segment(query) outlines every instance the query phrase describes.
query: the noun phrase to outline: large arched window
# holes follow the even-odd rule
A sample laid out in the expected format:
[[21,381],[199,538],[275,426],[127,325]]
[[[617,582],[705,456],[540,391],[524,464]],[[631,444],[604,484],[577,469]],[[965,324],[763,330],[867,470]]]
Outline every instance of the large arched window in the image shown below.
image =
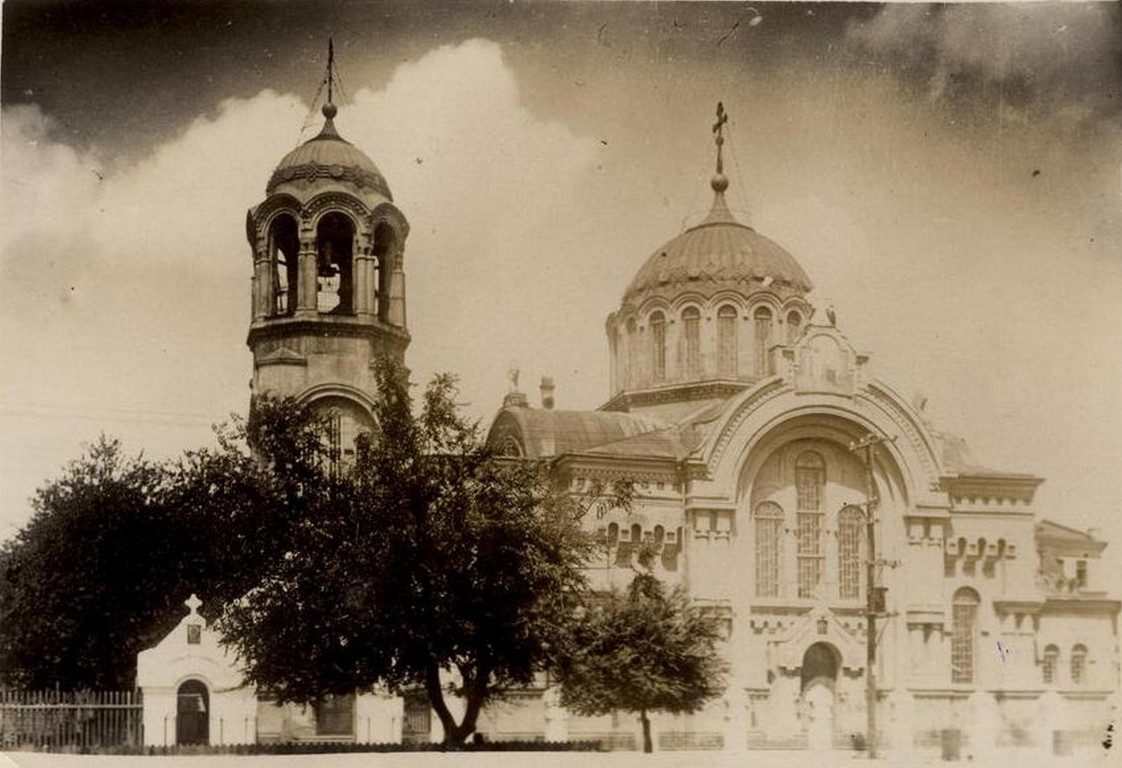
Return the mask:
[[270,225],[268,243],[269,250],[271,285],[271,304],[268,314],[281,316],[294,314],[296,308],[299,267],[299,238],[297,222],[290,216],[283,214],[276,217]]
[[754,313],[754,330],[756,373],[759,376],[766,376],[769,372],[769,362],[768,358],[770,343],[772,320],[772,314],[770,309],[766,307],[758,307]]
[[821,508],[825,479],[825,463],[820,454],[813,451],[805,451],[797,457],[795,470],[796,492],[798,591],[798,597],[814,597],[821,583],[824,569],[824,554],[822,545],[823,513]]
[[801,315],[798,311],[792,310],[787,315],[786,324],[787,322],[787,343],[792,343],[798,338],[802,325],[802,319]]
[[837,527],[839,598],[849,600],[859,599],[861,583],[861,530],[864,516],[858,507],[848,506],[839,511]]
[[952,683],[975,683],[975,651],[978,607],[980,602],[978,595],[973,589],[963,587],[954,594],[952,609],[951,672]]
[[721,306],[718,312],[717,325],[718,371],[720,376],[731,378],[737,376],[737,319],[738,313],[735,307],[729,305]]
[[783,512],[780,506],[772,502],[763,502],[756,507],[754,515],[756,574],[755,583],[757,596],[766,597],[774,597],[779,595],[782,553],[781,548],[781,537],[783,526]]
[[688,307],[682,312],[683,329],[685,340],[685,370],[686,376],[692,378],[698,376],[700,372],[700,311],[694,307]]
[[1073,647],[1071,654],[1071,682],[1074,684],[1082,684],[1085,680],[1086,675],[1087,649],[1083,644],[1078,644]]
[[353,314],[353,260],[354,226],[349,217],[339,212],[331,212],[322,217],[317,226],[317,310],[322,313]]
[[653,312],[649,319],[652,351],[652,376],[655,382],[663,382],[666,377],[666,340],[665,317],[661,312]]
[[1057,646],[1050,644],[1044,648],[1042,669],[1043,681],[1044,684],[1054,684],[1056,681],[1056,674],[1059,658],[1059,650]]

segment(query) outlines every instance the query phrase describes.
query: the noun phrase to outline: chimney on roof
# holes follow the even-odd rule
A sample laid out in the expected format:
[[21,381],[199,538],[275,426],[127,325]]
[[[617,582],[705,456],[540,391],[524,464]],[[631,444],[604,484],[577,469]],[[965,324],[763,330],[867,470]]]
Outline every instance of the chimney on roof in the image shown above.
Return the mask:
[[540,383],[541,401],[542,407],[547,410],[552,410],[554,407],[554,397],[555,385],[552,377],[543,376]]

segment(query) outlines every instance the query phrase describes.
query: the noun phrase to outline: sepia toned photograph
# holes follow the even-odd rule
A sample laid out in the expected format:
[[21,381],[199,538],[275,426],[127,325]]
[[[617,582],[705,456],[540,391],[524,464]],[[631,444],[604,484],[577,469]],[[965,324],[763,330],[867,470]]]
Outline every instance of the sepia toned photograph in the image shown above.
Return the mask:
[[1117,3],[483,2],[376,0],[4,0],[0,59],[0,764],[32,768],[503,765],[531,766],[937,764],[1109,765],[1118,759],[1122,521],[1117,512],[1122,423],[1122,13]]

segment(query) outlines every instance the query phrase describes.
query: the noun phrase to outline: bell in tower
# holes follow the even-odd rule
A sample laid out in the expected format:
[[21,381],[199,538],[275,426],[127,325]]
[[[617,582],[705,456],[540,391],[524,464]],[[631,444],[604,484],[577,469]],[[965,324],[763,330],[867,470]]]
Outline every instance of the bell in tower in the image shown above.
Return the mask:
[[247,342],[254,356],[253,393],[292,396],[311,403],[332,417],[332,440],[344,456],[353,450],[358,435],[373,429],[374,360],[386,356],[402,364],[410,338],[406,325],[403,255],[409,227],[380,171],[366,154],[341,137],[335,127],[333,47],[329,47],[323,127],[318,134],[283,157],[267,183],[265,200],[247,212],[247,234],[253,260],[252,317]]

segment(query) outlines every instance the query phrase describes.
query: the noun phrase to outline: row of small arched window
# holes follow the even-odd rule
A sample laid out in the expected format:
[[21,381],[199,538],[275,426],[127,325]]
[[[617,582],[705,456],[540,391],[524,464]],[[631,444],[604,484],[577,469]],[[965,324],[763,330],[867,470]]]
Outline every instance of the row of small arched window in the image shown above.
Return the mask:
[[[1083,644],[1077,644],[1072,647],[1069,660],[1070,680],[1072,684],[1082,684],[1086,678],[1086,673],[1088,650]],[[1049,644],[1044,649],[1042,661],[1043,684],[1053,684],[1057,683],[1057,677],[1060,661],[1060,650],[1055,644]]]
[[[740,374],[738,355],[738,309],[730,304],[723,304],[717,311],[716,343],[717,375],[724,377],[736,377]],[[695,305],[684,308],[680,315],[684,338],[682,372],[688,379],[701,374],[701,312]],[[667,340],[666,336],[667,316],[662,310],[654,310],[647,318],[651,356],[651,375],[655,383],[667,380]],[[753,312],[754,353],[753,374],[762,376],[768,373],[768,349],[771,345],[774,316],[771,307],[759,306]],[[632,378],[637,370],[639,343],[639,330],[637,321],[633,317],[626,322],[628,350],[627,370]],[[792,342],[802,329],[803,317],[799,310],[790,310],[786,317],[787,343]]]

